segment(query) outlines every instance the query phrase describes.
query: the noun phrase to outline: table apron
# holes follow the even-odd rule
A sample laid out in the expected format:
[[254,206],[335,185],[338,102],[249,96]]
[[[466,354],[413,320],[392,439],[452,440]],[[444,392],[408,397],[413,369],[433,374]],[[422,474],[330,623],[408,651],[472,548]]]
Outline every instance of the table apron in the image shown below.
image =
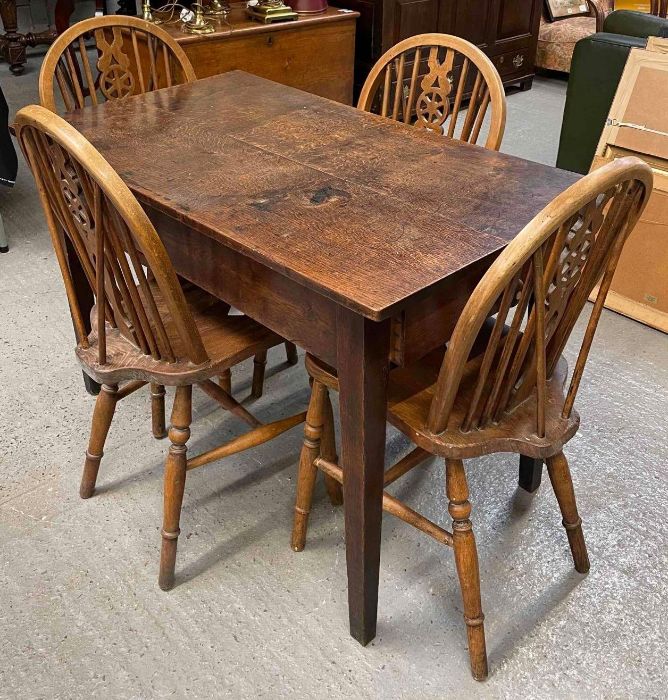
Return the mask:
[[160,211],[143,205],[168,252],[177,274],[233,306],[240,311],[333,366],[336,366],[336,303],[324,296],[232,249]]
[[392,319],[390,354],[390,361],[399,366],[406,366],[414,363],[436,348],[441,347],[450,339],[461,314],[476,286],[493,260],[491,256],[465,269],[459,271],[443,281],[426,296],[407,307]]
[[[178,274],[216,296],[332,366],[337,366],[337,303],[325,296],[223,244],[154,208],[143,205],[156,228]],[[400,312],[391,321],[389,361],[398,367],[411,364],[449,340],[457,320],[472,291],[491,261],[485,260],[443,282],[430,294]]]

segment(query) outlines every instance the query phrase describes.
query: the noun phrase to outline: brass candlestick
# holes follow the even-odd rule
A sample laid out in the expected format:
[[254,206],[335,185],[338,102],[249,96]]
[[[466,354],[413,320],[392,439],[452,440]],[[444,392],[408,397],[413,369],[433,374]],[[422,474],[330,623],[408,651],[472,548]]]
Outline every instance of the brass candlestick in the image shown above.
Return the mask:
[[210,0],[209,4],[204,10],[206,15],[210,16],[221,17],[227,17],[230,11],[230,7],[226,0],[224,3],[219,0]]
[[149,0],[143,0],[142,5],[142,19],[148,22],[157,23],[152,13],[152,9]]
[[193,3],[191,7],[194,10],[195,14],[193,19],[184,23],[183,28],[184,32],[195,34],[203,34],[212,33],[214,29],[213,25],[204,18],[204,7],[198,3]]

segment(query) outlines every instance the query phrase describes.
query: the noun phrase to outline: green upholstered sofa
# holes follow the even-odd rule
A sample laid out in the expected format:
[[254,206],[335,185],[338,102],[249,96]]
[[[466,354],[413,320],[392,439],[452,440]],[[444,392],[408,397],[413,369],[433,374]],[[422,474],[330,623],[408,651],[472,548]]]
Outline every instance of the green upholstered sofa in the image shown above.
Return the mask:
[[668,36],[668,20],[644,13],[620,10],[609,14],[603,25],[603,31],[581,40],[576,45],[572,61],[557,160],[558,167],[584,174],[588,172],[630,50],[635,47],[644,48],[648,36]]

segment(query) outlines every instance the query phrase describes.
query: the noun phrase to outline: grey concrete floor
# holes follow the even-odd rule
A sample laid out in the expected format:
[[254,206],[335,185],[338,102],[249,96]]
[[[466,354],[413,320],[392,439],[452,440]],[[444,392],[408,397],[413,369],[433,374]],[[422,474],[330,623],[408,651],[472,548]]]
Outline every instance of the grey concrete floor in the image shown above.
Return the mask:
[[[378,637],[365,649],[348,637],[343,512],[330,506],[320,483],[306,551],[295,555],[288,546],[300,436],[298,428],[262,448],[191,473],[187,482],[175,589],[166,595],[156,586],[161,508],[162,465],[167,445],[151,438],[148,394],[138,392],[120,406],[109,438],[96,497],[84,502],[76,495],[94,400],[83,391],[65,298],[32,182],[23,167],[15,191],[0,190],[0,206],[10,238],[11,253],[0,256],[0,425],[0,698],[292,697],[297,698],[667,698],[668,442],[668,338],[609,311],[604,313],[579,400],[583,428],[568,448],[592,563],[588,577],[575,573],[548,479],[534,497],[516,490],[517,459],[506,454],[469,461],[469,471],[480,560],[491,672],[488,682],[477,685],[470,677],[458,587],[451,552],[387,515],[384,519]],[[565,91],[563,81],[538,79],[532,92],[511,94],[504,150],[553,164]],[[272,354],[265,396],[252,407],[262,419],[271,419],[305,406],[309,392],[303,367],[284,369],[282,353]],[[442,465],[434,461],[394,485],[394,491],[433,518],[447,524]],[[202,394],[196,394],[192,446],[197,452],[243,429]],[[1,83],[13,110],[36,99],[37,58],[24,76],[12,79],[0,65]],[[249,394],[249,366],[234,371],[234,390],[240,397]],[[405,439],[390,431],[388,461],[407,449]],[[567,350],[572,361],[582,334],[581,323]]]

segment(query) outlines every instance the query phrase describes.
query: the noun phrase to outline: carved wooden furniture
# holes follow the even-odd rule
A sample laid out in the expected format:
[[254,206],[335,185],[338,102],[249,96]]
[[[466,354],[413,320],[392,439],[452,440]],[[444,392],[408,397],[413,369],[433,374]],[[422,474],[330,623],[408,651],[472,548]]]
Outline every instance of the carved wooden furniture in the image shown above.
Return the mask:
[[[413,452],[385,473],[385,484],[391,483],[417,464],[426,452],[445,458],[448,509],[453,521],[453,532],[448,532],[391,495],[383,493],[383,509],[452,548],[461,586],[472,674],[478,681],[488,676],[476,546],[472,528],[468,488],[462,460],[496,452],[519,452],[547,460],[548,471],[562,514],[576,570],[585,574],[590,568],[568,464],[562,448],[578,429],[579,417],[573,406],[602,309],[623,245],[643,209],[652,190],[652,171],[638,158],[619,159],[568,188],[526,226],[493,263],[471,295],[455,327],[446,351],[440,347],[415,364],[389,373],[388,394],[388,420],[418,445]],[[325,411],[329,389],[339,390],[336,371],[309,354],[305,364],[313,381],[299,470],[292,542],[294,550],[303,550],[317,469],[343,484],[343,471],[331,457],[337,451],[330,445],[320,452],[324,424],[333,436],[331,410]],[[602,275],[602,281],[567,392],[563,393],[568,371],[562,352],[587,299]],[[484,324],[497,311],[491,330]]]
[[[139,199],[157,229],[178,273],[338,369],[341,405],[341,464],[347,475],[344,485],[351,634],[365,645],[375,636],[381,522],[387,374],[389,363],[408,365],[446,343],[469,295],[495,257],[537,213],[578,176],[414,128],[240,72],[235,71],[177,87],[77,111],[67,118],[101,151]],[[212,114],[225,114],[225,119],[211,119]]]
[[70,17],[74,9],[74,0],[57,0],[54,13],[55,29],[49,29],[45,31],[36,33],[31,32],[23,33],[19,31],[17,20],[17,13],[16,0],[0,0],[0,16],[5,34],[0,35],[0,56],[9,63],[9,67],[12,73],[19,74],[23,72],[26,61],[26,47],[52,43],[58,35],[69,26]]
[[360,90],[370,70],[383,53],[402,40],[419,34],[436,32],[458,36],[475,44],[489,56],[499,72],[505,85],[518,83],[525,89],[529,89],[532,83],[540,17],[544,0],[427,0],[418,3],[405,0],[337,0],[337,5],[358,11],[360,15],[357,26],[355,73],[356,93]]
[[248,18],[243,3],[233,3],[227,20],[229,24],[214,20],[214,33],[200,35],[184,34],[177,25],[166,25],[165,29],[181,45],[192,64],[198,79],[238,69],[324,97],[348,104],[352,103],[356,13],[343,13],[333,7],[320,14],[302,15],[294,21],[264,25]]
[[[78,22],[59,36],[47,53],[40,70],[39,83],[40,103],[46,108],[57,113],[55,90],[57,85],[66,112],[89,104],[95,105],[110,99],[122,99],[149,91],[195,80],[195,73],[182,49],[163,29],[139,18],[119,16],[103,16]],[[85,39],[90,34],[95,46],[86,48]]]
[[[373,111],[381,115],[471,143],[477,143],[488,107],[490,109],[490,122],[485,147],[496,150],[500,148],[506,121],[506,101],[502,81],[495,67],[483,52],[469,42],[454,36],[439,34],[423,34],[402,41],[383,55],[371,71],[361,91],[358,108],[367,111]],[[458,126],[459,113],[465,105],[467,111]],[[425,61],[428,71],[421,70]]]
[[[60,35],[48,52],[40,69],[39,88],[41,105],[57,113],[55,86],[58,86],[64,108],[68,111],[89,105],[96,105],[107,100],[124,99],[131,96],[177,84],[194,81],[196,77],[188,58],[175,40],[160,27],[135,17],[106,16],[92,18],[78,23]],[[255,359],[251,395],[256,398],[262,396],[266,363],[266,352],[262,351]],[[286,342],[287,363],[294,365],[297,361],[296,346]],[[91,47],[86,48],[85,36],[93,36],[97,58],[91,63]],[[226,369],[221,379],[223,387],[229,391],[231,387],[230,369]]]
[[[228,315],[229,306],[190,284],[182,287],[168,255],[147,215],[119,176],[87,140],[62,118],[37,105],[23,108],[16,116],[17,137],[34,176],[65,285],[77,335],[76,354],[85,372],[103,386],[96,403],[80,491],[82,499],[93,495],[104,445],[118,401],[151,382],[154,432],[164,430],[164,385],[177,387],[169,433],[171,444],[165,467],[163,523],[159,584],[165,591],[173,586],[179,522],[187,471],[260,444],[302,422],[304,413],[264,425],[212,380],[237,363],[283,341],[276,334],[247,317]],[[187,459],[187,443],[190,436],[192,385],[196,385],[251,427],[250,431],[202,454]],[[97,304],[90,310],[91,332],[87,330],[66,256],[65,237],[71,242]]]

